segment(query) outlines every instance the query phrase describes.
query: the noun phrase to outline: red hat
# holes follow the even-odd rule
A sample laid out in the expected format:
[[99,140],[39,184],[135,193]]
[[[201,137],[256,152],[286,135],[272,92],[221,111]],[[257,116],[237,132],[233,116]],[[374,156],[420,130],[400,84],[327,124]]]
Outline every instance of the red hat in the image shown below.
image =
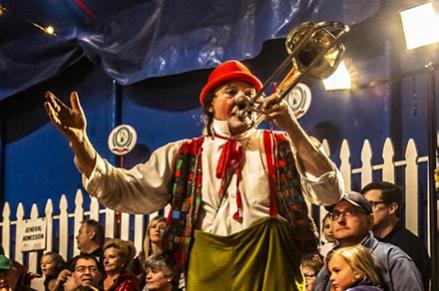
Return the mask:
[[235,80],[243,81],[248,83],[254,86],[258,92],[262,87],[262,83],[257,77],[252,74],[248,68],[241,63],[237,61],[228,61],[223,63],[214,69],[209,75],[207,84],[203,88],[200,94],[200,101],[201,105],[205,105],[204,104],[205,95],[209,92],[223,83],[228,81]]

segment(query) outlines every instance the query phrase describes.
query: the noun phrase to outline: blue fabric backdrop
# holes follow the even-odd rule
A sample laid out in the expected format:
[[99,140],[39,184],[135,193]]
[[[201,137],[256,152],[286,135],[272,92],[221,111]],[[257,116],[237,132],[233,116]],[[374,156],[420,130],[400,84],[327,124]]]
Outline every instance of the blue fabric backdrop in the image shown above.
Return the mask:
[[[84,1],[22,0],[2,0],[1,2],[8,11],[0,20],[0,25],[9,29],[3,30],[0,39],[0,100],[56,75],[85,55],[97,65],[101,66],[107,75],[116,80],[119,84],[126,85],[151,77],[170,75],[205,68],[210,68],[227,59],[251,59],[260,53],[264,41],[285,36],[296,25],[305,21],[337,20],[350,24],[361,22],[378,10],[381,1],[377,0],[198,0],[136,0],[114,1],[106,0]],[[57,36],[47,36],[29,23],[32,22],[41,25],[53,24],[56,28]],[[82,2],[88,9],[82,7],[73,3]]]

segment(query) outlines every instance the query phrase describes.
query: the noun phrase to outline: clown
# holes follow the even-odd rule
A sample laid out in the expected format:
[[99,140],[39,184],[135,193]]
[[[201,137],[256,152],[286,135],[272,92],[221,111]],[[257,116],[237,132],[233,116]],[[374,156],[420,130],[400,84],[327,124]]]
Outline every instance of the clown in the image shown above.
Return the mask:
[[301,254],[315,249],[317,242],[314,225],[308,214],[304,198],[318,205],[331,205],[338,201],[343,190],[342,179],[334,164],[313,144],[286,105],[279,103],[276,93],[261,100],[261,109],[283,132],[274,132],[252,128],[239,117],[240,103],[255,96],[262,86],[261,82],[248,68],[238,61],[229,61],[220,65],[212,71],[200,95],[200,100],[206,119],[205,135],[189,140],[181,140],[166,145],[156,150],[147,162],[136,166],[129,170],[113,167],[96,152],[88,139],[86,131],[86,119],[76,93],[71,93],[71,109],[65,105],[49,91],[46,95],[45,107],[52,121],[66,137],[75,155],[75,164],[83,176],[84,188],[104,205],[119,211],[134,213],[149,213],[159,210],[170,202],[171,206],[164,235],[165,247],[185,270],[188,290],[276,290],[302,290],[303,284],[299,268]]

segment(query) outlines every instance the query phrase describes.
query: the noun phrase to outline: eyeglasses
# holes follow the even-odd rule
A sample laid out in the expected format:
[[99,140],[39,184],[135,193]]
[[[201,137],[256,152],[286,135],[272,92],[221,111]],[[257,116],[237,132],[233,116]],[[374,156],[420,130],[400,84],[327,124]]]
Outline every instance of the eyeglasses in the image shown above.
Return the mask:
[[380,200],[378,201],[368,201],[371,205],[373,209],[376,209],[379,204],[387,204],[387,202]]
[[360,209],[352,208],[347,208],[342,211],[339,211],[335,210],[330,213],[329,217],[331,220],[335,220],[339,219],[342,214],[346,217],[351,217],[356,216],[359,214],[367,214],[366,212]]
[[316,273],[314,272],[305,272],[307,273],[303,273],[303,276],[306,278],[312,278],[316,276]]
[[80,273],[84,273],[88,270],[90,272],[97,272],[97,267],[95,266],[79,266],[75,268],[74,271]]

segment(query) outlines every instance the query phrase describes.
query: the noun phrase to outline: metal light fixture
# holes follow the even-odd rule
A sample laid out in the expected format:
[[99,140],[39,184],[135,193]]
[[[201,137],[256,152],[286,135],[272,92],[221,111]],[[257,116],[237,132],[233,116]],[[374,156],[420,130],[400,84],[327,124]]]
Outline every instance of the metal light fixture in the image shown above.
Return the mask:
[[439,18],[431,2],[429,2],[413,7],[401,10],[400,13],[404,35],[406,43],[406,46],[408,50],[439,42]]

